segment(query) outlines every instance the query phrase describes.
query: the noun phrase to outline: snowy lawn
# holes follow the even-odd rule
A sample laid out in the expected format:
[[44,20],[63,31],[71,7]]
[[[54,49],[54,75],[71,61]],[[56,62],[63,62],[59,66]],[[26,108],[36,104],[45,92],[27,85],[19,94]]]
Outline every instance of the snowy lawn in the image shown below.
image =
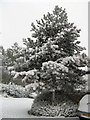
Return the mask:
[[29,111],[32,104],[34,99],[26,98],[8,98],[0,97],[0,118],[30,118],[30,115],[28,113],[28,109]]

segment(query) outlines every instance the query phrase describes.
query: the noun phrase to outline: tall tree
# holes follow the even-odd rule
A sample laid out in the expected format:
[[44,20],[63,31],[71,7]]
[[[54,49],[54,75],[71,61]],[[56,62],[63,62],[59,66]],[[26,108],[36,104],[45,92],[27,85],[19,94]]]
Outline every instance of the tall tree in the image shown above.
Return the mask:
[[[47,63],[47,66],[52,65],[50,66],[55,66],[55,65],[59,67],[60,70],[58,72],[59,76],[58,81],[62,81],[62,82],[68,89],[68,83],[70,84],[71,92],[75,85],[76,86],[80,83],[81,85],[81,81],[80,77],[84,74],[83,70],[80,70],[79,67],[85,67],[87,64],[87,57],[85,54],[81,54],[81,51],[85,50],[85,48],[80,46],[80,41],[78,41],[78,37],[80,37],[81,36],[79,34],[81,30],[76,28],[77,27],[73,24],[75,23],[69,23],[68,21],[68,17],[66,11],[61,8],[60,9],[57,5],[51,14],[48,11],[47,15],[43,15],[43,18],[40,20],[36,20],[36,24],[32,23],[31,25],[32,27],[31,32],[32,30],[32,37],[36,40],[34,48],[35,52],[30,58],[30,64],[34,63],[34,67],[40,71],[40,77],[41,79],[45,79],[45,82],[50,81],[48,80],[52,78],[51,82],[52,81],[56,79],[57,81],[57,75],[53,75],[52,73],[53,71],[54,69],[54,74],[57,69],[57,67],[55,68],[53,67],[53,69],[52,71],[51,67],[46,68],[46,65]],[[41,71],[45,72],[44,73],[44,74],[47,73],[44,78]],[[44,69],[43,67],[45,67],[45,70],[47,71],[43,71]],[[48,74],[50,75],[48,79]],[[55,86],[55,81],[53,86]],[[45,64],[46,62],[45,66],[44,66],[44,62]],[[50,84],[45,83],[48,85]],[[46,79],[47,76],[47,81]],[[43,70],[41,69],[43,68]],[[64,68],[64,72],[63,70]],[[68,68],[68,72],[67,70]],[[66,79],[66,83],[65,81]],[[69,83],[68,81],[69,79]],[[67,84],[64,84],[65,83]]]
[[9,71],[7,70],[6,57],[6,52],[4,48],[2,47],[4,46],[0,46],[0,82],[8,84],[9,82]]
[[[64,92],[72,92],[80,85],[86,83],[80,78],[86,73],[79,67],[85,67],[87,64],[87,55],[81,51],[85,50],[85,48],[80,46],[80,41],[78,41],[78,37],[80,37],[80,35],[79,35],[81,30],[77,28],[74,24],[75,23],[69,23],[68,21],[68,17],[66,12],[65,9],[60,8],[57,6],[55,6],[55,8],[52,13],[49,13],[48,11],[47,15],[43,15],[43,18],[40,20],[36,20],[36,21],[35,25],[34,23],[31,24],[32,28],[31,30],[32,34],[32,38],[33,39],[29,38],[23,40],[25,45],[26,45],[26,52],[24,57],[26,57],[27,58],[25,62],[25,63],[28,67],[27,68],[26,74],[25,71],[23,75],[24,78],[23,79],[27,81],[27,79],[31,79],[28,83],[31,83],[34,79],[34,81],[43,82],[44,84],[43,83],[44,88],[48,89],[53,91],[53,100],[55,97],[55,90],[59,89],[63,89]],[[33,73],[31,78],[30,77],[30,72]],[[20,75],[22,74],[21,72]]]

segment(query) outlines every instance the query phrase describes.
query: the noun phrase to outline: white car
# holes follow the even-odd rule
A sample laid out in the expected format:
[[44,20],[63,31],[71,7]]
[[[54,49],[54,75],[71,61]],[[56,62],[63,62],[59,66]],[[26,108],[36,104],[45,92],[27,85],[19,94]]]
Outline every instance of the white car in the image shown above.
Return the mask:
[[87,94],[85,94],[82,98],[79,103],[78,109],[78,113],[80,120],[87,120],[85,119],[90,120],[90,92],[87,92]]

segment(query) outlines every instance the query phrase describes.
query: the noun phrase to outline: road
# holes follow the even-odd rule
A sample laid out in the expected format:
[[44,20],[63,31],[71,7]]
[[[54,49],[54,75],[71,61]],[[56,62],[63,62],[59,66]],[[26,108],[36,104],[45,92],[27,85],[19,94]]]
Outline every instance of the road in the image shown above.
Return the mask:
[[[47,120],[45,119],[47,118],[40,117],[38,118],[34,116],[30,116],[28,113],[28,109],[29,111],[33,102],[33,99],[27,98],[0,98],[0,118],[4,118],[1,120],[13,120],[14,117],[14,120],[45,120],[43,119]],[[79,118],[53,118],[56,120],[79,120]],[[51,119],[52,120],[52,118],[49,118],[49,120]],[[48,117],[47,119],[48,120]]]

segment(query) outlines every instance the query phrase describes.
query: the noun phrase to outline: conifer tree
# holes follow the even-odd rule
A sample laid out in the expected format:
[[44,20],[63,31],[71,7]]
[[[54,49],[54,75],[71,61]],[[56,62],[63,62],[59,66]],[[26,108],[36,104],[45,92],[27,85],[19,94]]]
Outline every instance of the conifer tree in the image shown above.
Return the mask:
[[[80,32],[81,30],[77,28],[74,24],[75,23],[69,23],[68,21],[68,17],[65,9],[60,8],[57,6],[55,6],[55,8],[52,13],[49,13],[49,12],[45,15],[42,16],[44,17],[40,20],[36,20],[36,23],[32,23],[31,26],[32,38],[28,38],[23,40],[24,44],[26,47],[25,51],[24,56],[23,56],[25,60],[24,63],[27,67],[27,70],[23,69],[20,69],[22,71],[17,71],[20,72],[16,77],[19,75],[23,75],[23,80],[27,82],[27,78],[28,80],[28,84],[34,81],[36,81],[39,83],[43,83],[43,87],[41,84],[42,89],[44,88],[54,91],[53,94],[53,100],[55,97],[55,90],[62,90],[65,92],[74,92],[74,90],[82,84],[82,85],[86,83],[84,82],[86,81],[82,80],[82,77],[85,73],[86,72],[79,68],[87,66],[88,62],[86,54],[81,51],[85,50],[85,48],[80,46],[80,41],[78,41],[78,37],[80,37]],[[22,68],[22,64],[21,62],[20,67]],[[26,74],[25,72],[26,70]]]
[[29,57],[29,64],[30,68],[35,69],[37,69],[38,80],[43,82],[46,89],[52,90],[54,91],[58,89],[62,89],[66,92],[73,92],[79,85],[84,84],[85,84],[85,81],[82,80],[82,77],[85,73],[86,72],[79,68],[81,67],[85,67],[87,64],[87,55],[81,51],[85,50],[85,48],[80,46],[80,41],[78,41],[78,37],[80,37],[80,35],[79,35],[81,30],[77,28],[74,24],[75,23],[69,23],[68,21],[68,17],[66,12],[65,9],[60,8],[57,6],[55,6],[55,8],[52,13],[49,13],[48,11],[47,15],[43,15],[43,18],[40,20],[36,20],[36,21],[35,25],[34,23],[31,24],[32,28],[31,30],[32,34],[32,38],[34,38],[34,41],[29,38],[26,40],[25,41],[27,48],[33,48],[33,53],[31,57]]

